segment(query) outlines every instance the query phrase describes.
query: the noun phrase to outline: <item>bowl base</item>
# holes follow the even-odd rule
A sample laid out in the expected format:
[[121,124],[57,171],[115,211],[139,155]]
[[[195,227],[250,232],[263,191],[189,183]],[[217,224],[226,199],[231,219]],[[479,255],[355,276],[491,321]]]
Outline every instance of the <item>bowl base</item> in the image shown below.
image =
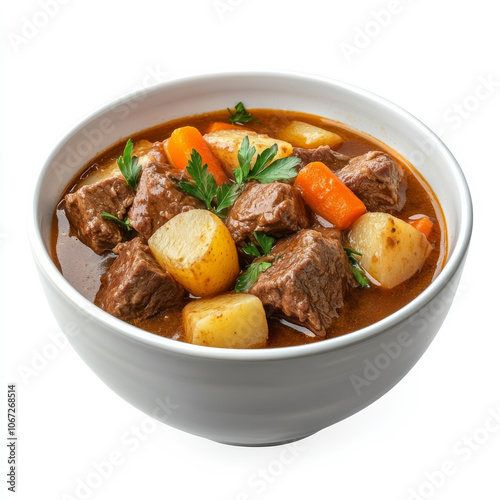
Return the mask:
[[217,441],[218,443],[231,446],[248,447],[266,447],[279,446],[289,444],[294,442],[299,441],[315,434],[317,431],[295,438],[277,441],[261,443],[255,443],[233,442]]

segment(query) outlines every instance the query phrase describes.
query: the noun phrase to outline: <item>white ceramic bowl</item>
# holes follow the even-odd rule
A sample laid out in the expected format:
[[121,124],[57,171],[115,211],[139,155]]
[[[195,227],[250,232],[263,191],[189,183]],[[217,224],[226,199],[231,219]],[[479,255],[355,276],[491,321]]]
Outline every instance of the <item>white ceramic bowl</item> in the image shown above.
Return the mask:
[[[172,81],[110,104],[90,115],[66,135],[53,151],[42,170],[35,193],[31,239],[34,255],[44,289],[55,316],[74,348],[95,373],[118,394],[144,412],[176,428],[220,442],[244,445],[270,445],[300,439],[353,414],[383,395],[406,374],[426,350],[443,322],[454,296],[465,259],[472,229],[472,206],[467,184],[457,163],[446,147],[426,126],[397,106],[375,95],[352,86],[318,77],[277,73],[236,73],[201,76]],[[82,166],[99,152],[136,132],[175,118],[226,108],[241,100],[249,107],[287,109],[315,114],[338,120],[375,136],[409,159],[424,176],[440,200],[448,226],[448,260],[442,272],[429,287],[412,302],[386,319],[354,333],[310,345],[262,350],[233,350],[195,346],[160,337],[134,327],[107,314],[82,297],[59,273],[49,255],[50,227],[54,208],[65,187]]]

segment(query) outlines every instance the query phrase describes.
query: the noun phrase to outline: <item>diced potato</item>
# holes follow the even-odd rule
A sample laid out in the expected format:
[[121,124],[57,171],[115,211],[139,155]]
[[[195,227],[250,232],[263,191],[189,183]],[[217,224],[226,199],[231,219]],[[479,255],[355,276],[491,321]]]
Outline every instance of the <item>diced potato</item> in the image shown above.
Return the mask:
[[229,293],[206,299],[199,299],[188,304],[183,310],[183,323],[187,341],[194,344],[214,347],[233,348],[253,348],[266,346],[268,334],[268,326],[263,305],[259,298],[250,294],[243,294]]
[[236,246],[228,230],[219,217],[207,210],[191,210],[177,215],[158,229],[151,237],[148,242],[151,249],[159,264],[173,276],[187,291],[196,296],[205,296],[214,295],[228,290],[234,283],[240,271]]
[[90,175],[86,177],[81,180],[77,187],[79,188],[83,186],[92,184],[101,180],[116,176],[121,174],[116,160],[110,160],[101,166],[96,170],[92,171]]
[[228,176],[233,178],[232,171],[239,167],[238,154],[242,142],[245,136],[249,137],[250,146],[254,145],[256,149],[256,155],[261,153],[261,152],[277,143],[278,151],[274,159],[284,158],[290,156],[293,151],[291,144],[277,139],[272,138],[267,135],[244,130],[221,130],[204,135],[205,140],[207,141],[213,153],[221,163]]
[[[82,180],[78,186],[78,188],[85,185],[89,185],[101,180],[118,175],[121,175],[121,173],[116,160],[111,159],[94,171],[87,177]],[[151,160],[147,155],[153,144],[146,140],[139,140],[135,144],[131,155],[139,157],[139,163],[142,167]]]
[[404,221],[386,213],[371,212],[360,216],[353,225],[348,235],[349,246],[361,253],[360,263],[367,272],[385,288],[393,288],[418,272],[431,251],[431,246],[423,234]]
[[279,134],[279,138],[292,144],[296,147],[307,148],[316,148],[323,145],[329,146],[333,148],[341,144],[343,140],[339,135],[332,132],[301,121],[291,121]]

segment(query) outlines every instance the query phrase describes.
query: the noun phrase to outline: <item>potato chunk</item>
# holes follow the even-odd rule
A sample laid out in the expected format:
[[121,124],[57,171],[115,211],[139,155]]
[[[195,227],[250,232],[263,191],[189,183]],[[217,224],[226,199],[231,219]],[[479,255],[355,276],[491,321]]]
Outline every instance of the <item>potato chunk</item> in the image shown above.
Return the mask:
[[387,213],[372,212],[362,215],[357,219],[348,235],[349,246],[361,253],[360,263],[369,274],[380,283],[381,287],[390,289],[405,281],[419,271],[431,250],[431,246],[424,235],[409,224]]
[[101,180],[113,177],[122,175],[117,164],[116,160],[108,160],[96,170],[86,177],[79,182],[78,187],[79,188],[83,186],[92,184]]
[[279,134],[279,138],[290,143],[294,146],[302,148],[316,148],[320,146],[329,146],[333,148],[341,144],[343,140],[339,135],[332,132],[301,121],[291,121]]
[[222,221],[214,214],[207,210],[196,209],[178,214],[158,229],[154,233],[148,241],[150,248],[160,265],[172,275],[187,291],[196,296],[205,296],[214,295],[228,290],[233,284],[239,272],[238,256],[235,244],[228,230]]
[[254,145],[256,149],[255,161],[256,155],[277,143],[278,151],[274,160],[290,156],[293,151],[291,144],[277,139],[272,138],[264,134],[258,134],[254,131],[236,130],[222,130],[203,135],[210,146],[212,152],[221,163],[224,169],[229,176],[233,179],[232,171],[239,167],[238,154],[242,142],[245,136],[249,137],[250,146]]
[[[90,175],[86,177],[79,183],[78,187],[91,184],[106,178],[122,175],[115,158],[108,160],[96,170],[93,171]],[[140,166],[144,166],[147,162],[156,159],[153,157],[149,157],[147,152],[151,151],[153,144],[146,140],[139,140],[134,145],[132,155],[138,157]]]
[[243,294],[229,293],[206,299],[199,299],[188,304],[183,310],[183,322],[187,341],[193,344],[227,348],[252,348],[265,346],[268,335],[268,327],[265,313],[262,303],[258,297],[250,294]]

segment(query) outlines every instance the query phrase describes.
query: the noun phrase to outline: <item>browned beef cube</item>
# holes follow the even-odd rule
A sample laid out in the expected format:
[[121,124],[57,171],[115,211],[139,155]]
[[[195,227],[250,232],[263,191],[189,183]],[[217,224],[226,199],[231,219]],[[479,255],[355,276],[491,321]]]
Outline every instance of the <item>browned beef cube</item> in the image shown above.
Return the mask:
[[342,243],[344,239],[343,232],[338,229],[334,227],[328,227],[322,226],[318,223],[314,223],[310,228],[322,234],[323,237],[334,239],[339,241]]
[[347,256],[339,240],[331,236],[326,237],[317,231],[308,229],[281,240],[272,248],[271,257],[275,258],[273,265],[261,274],[249,292],[259,297],[267,309],[274,310],[305,326],[317,335],[324,336],[333,321],[338,315],[338,309],[342,307],[346,285],[354,283]]
[[196,208],[204,208],[203,203],[184,191],[177,185],[181,172],[177,172],[167,165],[151,161],[142,171],[136,195],[129,213],[130,225],[146,238],[150,238],[154,232],[166,222],[178,214]]
[[228,214],[226,224],[235,242],[238,243],[246,239],[252,239],[255,231],[262,232],[277,237],[289,234],[310,226],[310,216],[300,193],[295,187],[289,184],[278,182],[264,184],[256,183],[249,184],[245,190],[237,199]]
[[336,171],[346,166],[349,162],[349,157],[333,150],[328,146],[319,146],[318,148],[308,149],[295,147],[293,150],[293,155],[299,157],[303,163],[298,168],[302,168],[309,163],[318,161],[323,163],[332,170]]
[[71,226],[71,231],[85,244],[97,253],[101,254],[113,248],[124,239],[123,229],[117,223],[102,217],[102,212],[107,212],[123,220],[128,208],[132,204],[134,197],[134,190],[129,186],[121,175],[116,175],[79,188],[76,192],[65,195],[65,211]]
[[121,319],[128,321],[148,318],[182,302],[185,293],[182,287],[166,272],[158,264],[145,241],[139,236],[130,241],[119,245],[116,250],[119,255],[101,279],[101,286],[95,298],[95,304],[109,313]]
[[167,163],[167,159],[165,151],[162,143],[157,141],[157,142],[151,144],[150,141],[142,140],[135,144],[137,151],[133,153],[138,157],[138,162],[141,167],[144,168],[152,162]]
[[336,173],[340,180],[356,194],[364,203],[368,211],[381,212],[399,211],[406,201],[406,181],[403,169],[388,155],[379,151],[372,151],[363,155],[352,158],[346,167]]

